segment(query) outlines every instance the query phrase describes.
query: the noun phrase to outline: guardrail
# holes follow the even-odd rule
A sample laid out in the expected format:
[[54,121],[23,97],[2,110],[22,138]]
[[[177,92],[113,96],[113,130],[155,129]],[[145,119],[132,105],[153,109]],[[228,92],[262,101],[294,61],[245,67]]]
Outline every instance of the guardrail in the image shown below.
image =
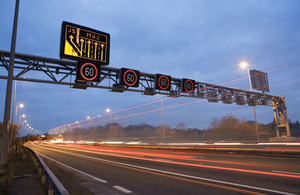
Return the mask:
[[46,164],[38,154],[29,148],[25,146],[24,147],[28,150],[29,154],[33,160],[35,166],[38,171],[38,175],[40,176],[42,181],[42,185],[45,185],[47,189],[48,193],[48,195],[70,195],[69,193],[60,182]]

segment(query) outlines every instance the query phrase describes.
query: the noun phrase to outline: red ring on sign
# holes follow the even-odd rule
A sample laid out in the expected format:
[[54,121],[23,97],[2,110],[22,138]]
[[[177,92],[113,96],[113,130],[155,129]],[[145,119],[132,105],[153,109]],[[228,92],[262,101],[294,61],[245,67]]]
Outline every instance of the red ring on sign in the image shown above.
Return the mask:
[[[163,75],[160,77],[159,76],[158,82],[158,86],[159,84],[160,89],[165,90],[169,87],[170,82],[167,76]],[[160,84],[160,82],[161,78],[164,78],[162,77],[166,78],[167,82],[168,80],[168,84],[164,89]]]
[[[191,80],[187,80],[184,85],[184,88],[187,93],[190,93],[194,91],[194,85],[192,81]],[[192,90],[188,91],[186,88],[186,85],[188,81],[191,82],[192,86]]]
[[[86,63],[82,65],[80,71],[81,76],[86,80],[91,81],[89,80],[93,80],[97,77],[98,73],[97,67],[93,64],[91,63]],[[91,78],[88,78],[83,75],[82,71],[83,69],[86,65],[90,65],[94,67],[95,71],[95,76]]]
[[[136,75],[135,71],[132,70],[128,70],[124,73],[123,78],[123,79],[126,85],[131,86],[135,85],[137,81],[137,73]],[[128,72],[130,72],[134,73],[135,77],[135,82],[134,83],[130,84],[126,81],[126,77],[125,77]]]

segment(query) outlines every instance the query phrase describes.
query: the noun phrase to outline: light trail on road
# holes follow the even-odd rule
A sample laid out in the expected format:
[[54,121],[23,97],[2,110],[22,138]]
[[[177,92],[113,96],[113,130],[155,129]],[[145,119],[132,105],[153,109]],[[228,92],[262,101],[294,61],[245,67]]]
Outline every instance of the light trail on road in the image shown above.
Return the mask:
[[[233,171],[249,173],[261,174],[274,176],[278,176],[294,178],[300,179],[300,175],[289,174],[285,173],[280,173],[261,171],[245,169],[232,168],[226,167],[214,166],[199,164],[188,163],[182,162],[173,161],[169,161],[158,159],[153,159],[142,157],[135,156],[131,156],[120,154],[105,153],[97,152],[99,154],[112,156],[130,158],[134,159],[150,161],[157,162],[161,162],[171,164],[183,165],[187,166],[200,167],[214,169],[218,169],[222,170]],[[207,161],[200,159],[196,159],[190,158],[188,159],[175,157],[178,159],[183,159],[191,161],[213,162],[215,163],[234,164],[238,165],[257,166],[262,166],[264,165],[253,164],[229,162],[221,161],[211,161],[207,160]],[[162,155],[156,154],[151,156],[153,156],[159,157],[168,158],[169,158],[168,155]],[[79,150],[82,152],[88,153],[92,153],[94,152],[83,150]],[[169,157],[175,159],[173,155],[169,155],[172,157]],[[56,150],[54,151],[61,152],[60,150]],[[63,147],[65,148],[63,149],[71,149],[69,148]],[[108,152],[112,152],[112,150],[108,150]],[[264,166],[267,167],[271,167],[273,166]],[[275,166],[273,167],[278,167],[279,166]],[[76,149],[72,149],[70,150],[74,150]]]
[[[67,148],[71,150],[75,150],[87,152],[87,150],[89,150],[88,152],[94,152],[99,154],[115,156],[123,157],[125,156],[120,156],[119,154],[125,155],[129,155],[128,157],[134,156],[145,157],[145,156],[150,157],[165,158],[172,159],[176,159],[201,162],[208,162],[222,164],[236,165],[251,166],[264,167],[281,168],[285,168],[290,169],[290,167],[284,166],[278,166],[266,164],[243,163],[239,162],[227,161],[209,160],[203,159],[199,159],[195,156],[180,155],[162,154],[156,152],[158,151],[154,151],[155,153],[138,152],[141,150],[137,149],[132,149],[129,151],[124,151],[121,149],[128,149],[130,148],[110,147],[101,147],[97,146],[97,147],[82,145],[59,146],[47,145],[48,147],[59,148]],[[298,170],[300,171],[300,167]]]
[[[126,154],[111,154],[114,152],[123,152],[109,147],[106,151],[101,147],[101,152],[90,150],[93,148],[84,148],[80,149],[76,148],[52,147],[49,148],[48,145],[41,146],[37,145],[33,145],[34,147],[42,149],[41,153],[49,158],[46,151],[52,151],[57,153],[66,154],[63,156],[71,156],[80,159],[122,168],[133,171],[142,172],[146,174],[154,175],[156,177],[160,177],[191,183],[198,184],[201,186],[206,186],[219,189],[224,190],[223,194],[229,191],[234,192],[238,192],[244,194],[295,194],[274,189],[270,189],[265,187],[249,185],[244,183],[243,184],[231,181],[224,181],[219,179],[203,177],[200,176],[204,169],[212,169],[215,171],[220,170],[232,172],[237,172],[243,171],[244,174],[250,174],[245,178],[260,175],[265,175],[266,178],[274,177],[281,178],[287,178],[299,180],[300,179],[300,175],[295,175],[284,173],[260,171],[244,169],[232,168],[216,166],[194,164],[190,162],[176,162],[172,160],[178,156],[180,161],[182,157],[190,161],[193,161],[193,156],[178,154],[180,155],[168,154],[163,154],[152,151],[152,154],[147,153],[143,156],[149,156],[149,155],[161,157],[171,158],[172,161],[154,159],[147,159],[133,155],[139,155],[144,153],[140,151],[136,153],[130,154],[130,151],[123,151]],[[147,162],[159,163],[152,167],[142,165],[138,165],[136,159],[140,162],[146,161]],[[201,168],[193,175],[182,172],[177,172],[180,170],[185,170],[190,169]],[[164,168],[168,167],[177,166],[176,171],[160,169],[161,168],[154,168],[160,164]],[[132,187],[122,184],[122,186],[131,191],[135,191]],[[99,158],[96,154],[104,157],[113,156],[113,161],[106,158]],[[112,182],[103,175],[99,177],[109,183]],[[143,163],[141,164],[149,165],[149,163]],[[259,165],[256,162],[253,166]],[[135,160],[136,161],[129,161],[129,159]],[[97,146],[93,146],[94,150]],[[180,165],[183,169],[179,168]],[[80,153],[84,151],[84,154]],[[124,148],[120,149],[124,150]]]

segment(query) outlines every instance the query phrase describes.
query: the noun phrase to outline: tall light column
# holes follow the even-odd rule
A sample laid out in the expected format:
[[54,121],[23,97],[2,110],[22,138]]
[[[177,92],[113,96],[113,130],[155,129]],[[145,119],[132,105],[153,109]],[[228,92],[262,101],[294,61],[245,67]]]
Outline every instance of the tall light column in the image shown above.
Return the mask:
[[112,142],[112,111],[110,109],[106,109],[106,112],[111,114],[111,123],[110,128],[111,140]]
[[[22,137],[23,135],[23,123],[25,122],[21,122],[24,120],[22,120],[25,116],[25,115],[24,113],[21,117],[20,115],[20,123],[22,124],[21,133]],[[21,138],[23,139],[23,137]],[[25,133],[25,130],[24,131]],[[25,140],[23,140],[23,141],[24,141]]]
[[90,142],[91,140],[91,119],[88,115],[87,118],[88,120],[89,118],[89,130]]
[[[251,79],[249,66],[247,62],[241,62],[240,67],[243,68],[247,68],[248,72],[249,81],[250,85],[250,90],[252,91],[253,89],[252,88]],[[259,137],[258,128],[256,116],[255,107],[254,105],[253,107],[255,122],[256,132],[257,138],[258,143],[259,141]]]

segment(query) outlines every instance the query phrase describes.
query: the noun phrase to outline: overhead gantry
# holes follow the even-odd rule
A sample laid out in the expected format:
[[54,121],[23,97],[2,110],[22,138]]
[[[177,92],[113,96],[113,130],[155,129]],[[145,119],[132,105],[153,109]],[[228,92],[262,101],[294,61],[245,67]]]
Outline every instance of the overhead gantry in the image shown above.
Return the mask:
[[[229,104],[236,103],[237,105],[262,106],[269,106],[273,107],[274,115],[274,122],[276,126],[277,137],[272,140],[284,140],[289,141],[294,139],[291,135],[288,120],[287,109],[284,96],[278,96],[262,93],[229,87],[212,84],[196,81],[194,81],[194,89],[190,91],[183,90],[183,79],[170,77],[170,87],[168,91],[160,90],[155,87],[157,74],[152,74],[140,72],[139,75],[139,88],[128,86],[120,85],[120,69],[107,66],[101,66],[99,82],[80,82],[76,81],[76,62],[68,60],[63,60],[37,56],[15,53],[15,60],[14,71],[15,73],[14,80],[54,84],[67,85],[76,88],[86,89],[87,88],[98,88],[107,89],[113,92],[119,92],[121,93],[126,91],[139,92],[145,95],[152,95],[159,94],[166,95],[170,97],[187,97],[207,99],[210,102],[222,102],[225,104]],[[10,53],[7,51],[0,51],[1,62],[0,66],[8,70],[10,57]],[[34,74],[34,79],[29,72],[42,73],[40,74]],[[7,76],[0,75],[0,79],[7,79]]]

